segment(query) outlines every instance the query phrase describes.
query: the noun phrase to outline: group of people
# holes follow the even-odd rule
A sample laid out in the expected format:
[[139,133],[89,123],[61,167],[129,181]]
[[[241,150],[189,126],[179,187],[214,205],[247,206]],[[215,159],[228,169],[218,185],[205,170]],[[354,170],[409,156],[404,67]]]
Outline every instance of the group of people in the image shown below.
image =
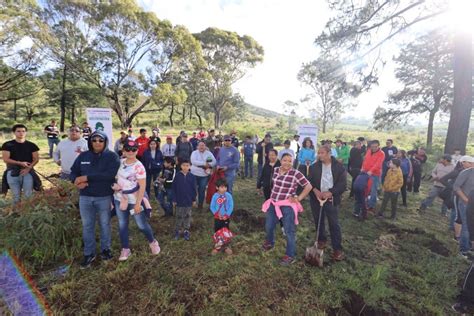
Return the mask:
[[[162,145],[159,128],[154,128],[150,137],[145,129],[139,129],[140,136],[134,138],[132,129],[121,132],[121,137],[115,142],[113,151],[108,149],[108,136],[101,131],[92,132],[85,122],[82,128],[71,126],[67,138],[58,142],[59,134],[53,120],[45,129],[50,149],[50,155],[61,168],[61,178],[72,181],[80,191],[79,207],[83,226],[84,258],[80,266],[87,269],[96,258],[95,231],[96,215],[99,219],[102,260],[112,259],[110,221],[113,214],[117,216],[121,246],[120,261],[127,260],[131,254],[128,233],[129,220],[131,215],[148,242],[152,254],[159,254],[160,247],[149,222],[152,209],[150,201],[152,191],[164,211],[164,216],[175,216],[174,238],[190,240],[192,209],[203,210],[206,198],[214,218],[214,240],[213,255],[222,252],[232,254],[230,243],[233,235],[229,226],[234,207],[233,189],[242,154],[244,168],[243,177],[253,178],[254,155],[257,154],[257,192],[264,197],[261,211],[266,212],[265,235],[261,250],[268,251],[274,247],[276,226],[280,224],[287,241],[286,252],[280,261],[281,265],[290,265],[296,259],[296,230],[299,214],[303,209],[301,203],[308,195],[317,233],[317,248],[324,249],[328,246],[324,219],[328,222],[332,251],[332,260],[343,261],[342,234],[338,216],[339,207],[347,185],[347,173],[351,175],[350,196],[355,198],[353,216],[361,220],[367,219],[370,212],[382,220],[385,216],[385,209],[390,201],[391,207],[390,219],[396,220],[398,196],[402,195],[402,204],[407,207],[407,191],[419,192],[423,166],[428,161],[424,148],[409,151],[399,150],[389,138],[382,149],[378,140],[367,141],[361,137],[352,142],[352,147],[342,140],[323,140],[318,148],[309,137],[299,142],[299,135],[285,141],[283,149],[276,151],[269,133],[259,142],[255,137],[248,136],[240,143],[234,131],[222,137],[213,130],[194,132],[190,138],[183,130],[174,142],[172,136],[166,136]],[[461,256],[471,256],[474,233],[474,219],[469,215],[474,199],[474,157],[461,155],[459,151],[442,157],[431,174],[433,186],[419,208],[421,213],[430,206],[438,196],[443,200],[442,214],[450,210],[450,227],[459,241]],[[39,162],[39,147],[26,139],[27,127],[17,123],[12,129],[15,139],[2,144],[3,159],[7,166],[3,181],[13,194],[13,203],[19,203],[22,190],[25,197],[30,197],[38,179],[33,167]],[[375,210],[381,188],[383,192],[381,208]]]

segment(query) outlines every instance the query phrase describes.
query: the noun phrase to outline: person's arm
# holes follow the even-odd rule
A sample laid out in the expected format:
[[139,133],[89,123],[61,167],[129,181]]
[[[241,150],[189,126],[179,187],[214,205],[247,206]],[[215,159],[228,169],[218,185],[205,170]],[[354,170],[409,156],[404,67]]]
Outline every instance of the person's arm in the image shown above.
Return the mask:
[[234,204],[232,195],[229,193],[226,194],[228,204],[227,209],[228,215],[231,216],[233,212]]
[[172,200],[173,204],[176,204],[177,202],[177,195],[176,193],[178,192],[178,188],[177,181],[173,181],[172,184],[172,192],[173,192],[172,196]]
[[466,204],[468,201],[468,199],[466,195],[462,190],[461,188],[467,180],[469,175],[470,174],[466,171],[464,171],[460,173],[456,179],[453,186],[453,190]]
[[[385,158],[385,154],[382,154],[383,155],[378,155],[377,159],[376,159],[374,164],[373,165],[370,169],[371,174],[373,174],[377,169],[381,169],[381,167],[384,162]],[[381,152],[383,153],[383,151]]]
[[141,203],[145,193],[146,187],[146,181],[143,177],[142,179],[137,179],[137,182],[139,186],[139,191],[137,192],[136,199],[136,204],[135,202],[134,210],[136,214],[140,213],[141,209]]
[[61,157],[60,152],[63,142],[60,142],[56,147],[53,153],[53,160],[59,165],[61,165],[61,161],[60,159]]
[[216,165],[216,160],[214,156],[210,151],[208,156],[212,158],[212,162],[210,164],[211,167],[215,167]]
[[237,149],[236,151],[235,149],[235,155],[234,153],[232,164],[227,168],[233,170],[234,170],[239,168],[240,164],[240,154]]
[[[115,180],[116,174],[118,169],[120,165],[120,161],[118,156],[114,153],[112,154],[114,155],[110,155],[110,160],[111,161],[107,162],[106,167],[101,170],[95,171],[97,172],[92,172],[87,175],[86,176],[86,181],[88,182],[103,181],[111,181]],[[113,152],[108,152],[111,153]]]
[[192,200],[194,204],[196,201],[197,192],[197,188],[196,177],[194,175],[190,174],[189,174],[192,178]]
[[437,163],[436,165],[433,169],[431,174],[432,178],[436,179],[437,177],[438,169],[439,165]]
[[408,159],[409,165],[409,171],[408,178],[411,178],[413,174],[413,167],[412,163],[410,159]]
[[212,197],[210,205],[210,210],[214,215],[217,212],[218,208],[217,200],[218,194],[215,193]]
[[399,191],[402,188],[403,184],[403,174],[400,168],[399,169],[397,173],[396,182],[396,186],[398,189]]
[[335,184],[334,182],[333,188],[329,189],[329,193],[330,191],[332,195],[341,195],[346,191],[347,185],[347,172],[344,170],[342,170],[340,175],[337,180]]
[[202,161],[199,158],[199,154],[198,156],[197,151],[193,151],[191,154],[190,159],[191,165],[195,166],[196,167],[202,167],[204,165]]
[[[300,202],[310,193],[312,189],[312,185],[308,182],[304,187],[303,191],[295,198],[292,198],[297,200],[295,201],[294,199],[293,202]],[[291,201],[291,198],[290,199]]]
[[2,157],[4,162],[7,164],[21,166],[19,167],[25,168],[29,167],[31,164],[28,162],[23,162],[14,160],[10,158],[10,151],[4,150],[2,152]]
[[257,189],[260,190],[261,190],[263,182],[263,180],[266,175],[267,167],[266,169],[266,164],[265,164],[262,169],[262,171],[259,178],[258,177],[257,184]]
[[71,168],[70,178],[71,182],[73,182],[74,183],[77,177],[81,176],[80,164],[81,160],[81,155],[79,155],[75,160]]

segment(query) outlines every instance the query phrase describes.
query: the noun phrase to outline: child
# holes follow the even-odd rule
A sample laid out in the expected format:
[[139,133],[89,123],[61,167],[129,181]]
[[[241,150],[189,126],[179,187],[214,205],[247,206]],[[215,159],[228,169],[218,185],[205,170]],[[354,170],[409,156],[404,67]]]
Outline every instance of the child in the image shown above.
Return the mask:
[[172,203],[173,199],[173,193],[172,186],[176,173],[175,162],[173,157],[165,157],[163,165],[164,167],[162,174],[154,183],[157,188],[156,193],[156,197],[159,202],[165,213],[164,216],[169,217],[173,215]]
[[214,215],[214,227],[215,233],[213,237],[215,244],[212,254],[216,254],[224,250],[226,254],[231,255],[232,251],[229,245],[232,234],[229,229],[230,217],[233,211],[233,199],[231,194],[227,192],[227,183],[225,178],[216,181],[216,186],[217,192],[213,195],[210,206],[210,210]]
[[285,140],[284,145],[284,149],[280,150],[278,153],[278,158],[280,161],[283,155],[283,154],[287,153],[291,154],[292,158],[295,159],[295,152],[290,148],[291,144],[290,140]]
[[384,195],[382,205],[380,210],[378,214],[378,218],[384,218],[383,214],[387,205],[389,200],[391,201],[391,219],[394,220],[396,219],[396,213],[398,196],[401,189],[403,185],[403,176],[402,171],[400,167],[401,163],[399,159],[392,159],[389,164],[389,169],[387,172],[383,185]]
[[181,159],[180,170],[176,174],[175,178],[172,184],[173,196],[173,205],[176,206],[176,225],[174,238],[178,240],[181,234],[181,229],[185,229],[183,235],[186,241],[190,241],[190,228],[192,207],[196,205],[196,180],[194,175],[190,171],[190,161],[187,159]]

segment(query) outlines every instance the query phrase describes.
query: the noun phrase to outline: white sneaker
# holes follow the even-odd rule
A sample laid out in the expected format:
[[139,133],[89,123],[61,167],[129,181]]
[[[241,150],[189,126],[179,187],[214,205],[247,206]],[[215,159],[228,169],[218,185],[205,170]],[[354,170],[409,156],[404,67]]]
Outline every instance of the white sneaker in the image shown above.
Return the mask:
[[121,261],[126,261],[129,257],[131,254],[131,250],[126,248],[122,248],[120,256],[118,260]]

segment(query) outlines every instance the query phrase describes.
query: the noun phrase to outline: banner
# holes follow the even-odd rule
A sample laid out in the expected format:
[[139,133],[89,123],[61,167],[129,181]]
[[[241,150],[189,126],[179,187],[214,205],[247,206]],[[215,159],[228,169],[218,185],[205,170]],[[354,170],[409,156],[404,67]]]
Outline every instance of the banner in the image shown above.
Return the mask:
[[112,117],[112,110],[105,108],[86,108],[87,121],[89,125],[93,132],[99,130],[103,132],[107,135],[108,139],[108,146],[110,150],[113,150],[114,145],[113,140]]
[[317,148],[318,142],[318,133],[319,131],[317,126],[315,125],[300,125],[298,128],[298,135],[300,135],[299,142],[301,146],[303,141],[303,140],[308,137],[312,140],[315,147],[316,148]]

